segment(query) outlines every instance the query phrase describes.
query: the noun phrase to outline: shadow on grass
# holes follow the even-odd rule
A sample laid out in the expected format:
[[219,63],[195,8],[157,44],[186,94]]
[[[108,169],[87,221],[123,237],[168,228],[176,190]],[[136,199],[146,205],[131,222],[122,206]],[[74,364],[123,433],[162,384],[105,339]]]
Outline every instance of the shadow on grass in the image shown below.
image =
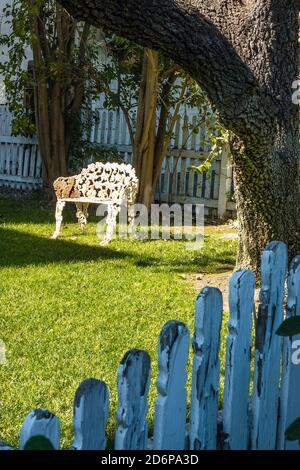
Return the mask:
[[[113,244],[109,247],[93,246],[84,243],[84,238],[77,242],[61,238],[57,240],[51,240],[50,236],[54,229],[54,214],[52,209],[42,209],[37,200],[14,201],[0,199],[0,267],[37,265],[55,263],[73,263],[78,261],[115,260],[121,260],[125,258],[138,268],[142,269],[151,269],[156,272],[172,272],[180,274],[206,272],[222,272],[234,269],[235,261],[235,251],[225,243],[216,250],[212,250],[208,243],[208,248],[197,252],[190,252],[184,249],[184,241],[177,241],[170,250],[167,244],[165,249],[160,244],[155,251],[147,249],[151,240],[146,241],[147,247],[145,246],[143,241],[135,242],[131,250],[131,245]],[[42,225],[47,224],[49,228],[49,238],[17,229],[18,224],[34,225],[38,224]],[[75,222],[75,211],[71,204],[64,217],[65,222]],[[94,210],[91,210],[90,221],[97,221]],[[13,224],[9,228],[5,224]],[[215,247],[214,241],[211,246]]]
[[[25,233],[10,229],[0,228],[1,254],[0,267],[35,265],[64,262],[65,263],[83,261],[91,261],[99,259],[123,259],[129,257],[135,257],[134,254],[124,251],[116,251],[107,247],[85,245],[59,239],[54,240]],[[139,259],[139,255],[135,258]]]
[[[18,225],[19,224],[48,224],[50,223],[55,224],[55,202],[53,202],[48,206],[39,202],[37,199],[32,198],[18,201],[9,199],[0,198],[0,223],[5,223]],[[66,205],[64,212],[64,221],[69,222],[76,222],[76,209],[75,204],[71,203]],[[91,216],[91,220],[96,221],[96,213],[97,205],[90,205],[89,212]]]
[[218,254],[200,252],[190,257],[187,252],[186,258],[183,257],[184,252],[184,248],[180,248],[175,257],[169,258],[167,253],[164,257],[159,250],[157,256],[147,253],[142,241],[140,244],[140,249],[137,251],[123,249],[111,247],[92,246],[82,243],[78,243],[61,239],[53,240],[49,238],[0,227],[0,267],[9,267],[36,266],[44,264],[59,263],[71,263],[83,261],[112,260],[120,260],[125,259],[140,269],[150,269],[156,272],[166,272],[181,273],[205,271],[207,267],[213,266],[214,272],[220,272],[233,269],[234,265],[234,254],[225,251]]

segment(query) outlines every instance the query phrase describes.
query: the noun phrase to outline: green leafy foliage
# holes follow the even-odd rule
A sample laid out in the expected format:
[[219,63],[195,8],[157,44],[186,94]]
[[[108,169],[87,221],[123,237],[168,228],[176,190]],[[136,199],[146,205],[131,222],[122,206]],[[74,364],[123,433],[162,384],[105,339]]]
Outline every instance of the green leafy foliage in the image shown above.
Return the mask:
[[215,115],[211,116],[212,124],[209,119],[206,121],[208,126],[208,130],[206,144],[210,149],[209,154],[205,162],[196,167],[191,165],[191,169],[200,174],[211,170],[212,164],[214,160],[222,155],[223,151],[228,148],[230,132],[224,128],[220,123],[217,118],[217,114],[213,114]]
[[300,317],[298,316],[294,316],[285,320],[280,326],[276,332],[277,335],[287,337],[293,336],[299,334],[300,334]]
[[26,59],[26,49],[31,42],[34,41],[34,36],[31,32],[30,21],[30,16],[33,12],[29,5],[22,1],[16,0],[14,3],[5,5],[3,10],[5,21],[9,26],[11,30],[8,34],[0,36],[1,56],[7,54],[9,60],[0,62],[0,72],[4,77],[5,90],[10,109],[14,114],[15,117],[12,124],[13,134],[19,134],[27,136],[34,134],[35,128],[33,110],[23,105],[29,88],[32,83],[32,75],[23,66]]
[[294,440],[300,441],[300,418],[298,418],[289,426],[285,432],[285,436],[287,440],[292,441],[296,441]]
[[[139,95],[141,87],[143,61],[146,50],[136,44],[113,34],[106,35],[85,23],[77,21],[68,15],[56,0],[15,0],[11,5],[7,4],[4,10],[7,21],[10,26],[10,32],[0,38],[2,53],[8,55],[8,60],[0,64],[0,73],[4,75],[6,92],[9,107],[13,115],[12,130],[15,135],[33,136],[37,131],[36,109],[48,107],[48,111],[45,115],[57,114],[57,103],[51,107],[55,96],[60,95],[60,112],[66,121],[64,147],[69,168],[77,167],[81,161],[82,167],[91,152],[90,139],[91,130],[97,118],[97,110],[93,109],[92,104],[103,92],[104,96],[103,107],[112,110],[123,110],[133,145]],[[210,150],[209,158],[198,171],[207,171],[210,167],[212,160],[219,155],[226,135],[219,123],[218,118],[201,87],[175,63],[160,53],[158,65],[158,83],[157,118],[159,129],[167,142],[176,135],[177,128],[170,124],[177,108],[180,103],[178,117],[185,130],[182,148],[185,148],[188,138],[193,134],[201,134],[202,148],[206,151]],[[192,122],[188,122],[188,108],[199,108],[199,113]],[[37,103],[42,98],[37,93],[43,83],[46,91],[43,95],[43,103]],[[33,51],[33,61],[29,62],[27,58],[29,49]],[[63,32],[58,19],[63,18]],[[52,151],[54,159],[58,152]]]
[[[157,115],[161,116],[165,111],[167,116],[164,122],[164,130],[165,138],[175,138],[176,129],[170,130],[168,125],[172,118],[175,108],[180,100],[180,110],[178,118],[184,123],[185,133],[187,139],[193,134],[199,134],[202,128],[206,128],[206,134],[202,133],[201,138],[203,149],[211,149],[211,160],[220,154],[220,143],[229,138],[224,129],[220,124],[217,115],[212,108],[203,90],[189,75],[170,59],[160,54],[159,59]],[[102,45],[107,53],[108,61],[100,67],[101,83],[100,87],[105,96],[103,104],[105,108],[112,110],[121,109],[127,117],[127,124],[134,134],[137,107],[141,83],[141,77],[144,53],[144,49],[129,40],[113,35],[103,41]],[[188,108],[199,108],[199,116],[191,123],[187,123]],[[184,148],[187,142],[184,141],[182,147]],[[159,125],[163,122],[159,118]]]
[[[12,130],[13,135],[33,136],[37,130],[35,110],[38,105],[37,91],[39,86],[45,83],[47,96],[44,101],[38,104],[44,108],[48,107],[51,114],[51,104],[55,95],[59,94],[63,97],[60,102],[60,112],[67,118],[66,133],[66,143],[70,142],[70,146],[66,145],[67,150],[66,159],[84,157],[84,147],[89,138],[90,131],[93,121],[93,115],[91,111],[91,103],[100,93],[99,65],[101,59],[99,55],[99,32],[85,23],[77,21],[64,12],[59,3],[54,0],[16,0],[11,4],[7,4],[4,9],[6,21],[9,25],[9,32],[0,37],[0,44],[2,51],[2,55],[8,56],[8,60],[0,62],[0,72],[4,77],[6,95],[9,108],[13,115]],[[63,27],[59,22],[64,17]],[[27,61],[32,55],[34,60]]]
[[54,448],[52,444],[49,439],[48,439],[44,436],[32,436],[26,443],[24,447],[24,450],[30,451],[43,450],[54,450]]
[[110,162],[120,163],[124,163],[124,161],[116,147],[107,147],[97,143],[86,142],[84,148],[84,157],[80,154],[76,159],[76,155],[73,156],[70,167],[73,173],[79,172],[83,166],[87,166],[89,163],[96,162],[101,162],[105,163]]
[[[292,316],[284,321],[280,326],[276,332],[277,335],[285,337],[291,337],[295,335],[300,334],[300,316]],[[285,433],[286,439],[291,441],[300,440],[300,418],[298,418],[286,429]]]

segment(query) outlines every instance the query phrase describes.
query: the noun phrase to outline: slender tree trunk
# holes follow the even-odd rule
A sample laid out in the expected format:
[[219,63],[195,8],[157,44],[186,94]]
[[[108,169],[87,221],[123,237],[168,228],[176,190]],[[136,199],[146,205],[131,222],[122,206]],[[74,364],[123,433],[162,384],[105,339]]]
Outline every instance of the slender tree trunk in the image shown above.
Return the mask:
[[[41,3],[39,16],[33,13],[31,17],[32,25],[32,32],[36,38],[33,44],[34,74],[35,88],[34,98],[37,133],[40,151],[43,163],[43,185],[46,192],[51,199],[54,195],[53,188],[53,181],[60,176],[68,176],[68,163],[75,123],[80,113],[85,94],[85,84],[81,77],[77,79],[66,76],[66,63],[70,68],[75,37],[75,21],[60,5],[56,3],[56,26],[57,42],[56,47],[51,49],[49,39],[45,31],[45,13]],[[78,67],[84,67],[85,61],[85,48],[90,29],[89,25],[85,23],[79,44],[78,61]],[[57,62],[57,75],[53,77],[49,69],[52,62]]]
[[133,161],[139,181],[139,188],[138,201],[143,204],[149,207],[152,201],[153,193],[153,170],[155,150],[156,132],[156,116],[158,93],[158,53],[154,51],[146,49],[144,54],[144,58],[137,115],[137,124],[135,137]]
[[61,172],[61,176],[66,176],[67,172],[67,160],[68,150],[66,140],[66,116],[67,110],[65,102],[65,97],[64,95],[65,91],[60,82],[54,84],[50,98],[50,114],[51,140],[51,149],[53,164],[53,169],[57,169],[57,171]]
[[187,84],[184,82],[174,110],[170,124],[168,124],[172,99],[172,88],[176,80],[176,67],[170,70],[165,79],[164,85],[162,86],[160,99],[161,103],[160,107],[159,116],[157,116],[158,90],[159,70],[158,53],[152,50],[146,49],[144,57],[140,88],[136,130],[133,140],[134,142],[133,161],[139,180],[139,187],[138,202],[143,203],[148,209],[154,198],[156,186],[160,175],[163,162],[167,154],[173,132],[179,115],[180,109],[186,90]]
[[53,195],[53,181],[60,176],[66,176],[68,172],[67,163],[67,159],[68,149],[66,139],[66,121],[63,90],[61,90],[60,84],[54,84],[52,92],[49,91],[43,81],[39,81],[35,95],[37,123],[37,131],[40,151],[42,156],[43,164],[43,186],[50,199]]

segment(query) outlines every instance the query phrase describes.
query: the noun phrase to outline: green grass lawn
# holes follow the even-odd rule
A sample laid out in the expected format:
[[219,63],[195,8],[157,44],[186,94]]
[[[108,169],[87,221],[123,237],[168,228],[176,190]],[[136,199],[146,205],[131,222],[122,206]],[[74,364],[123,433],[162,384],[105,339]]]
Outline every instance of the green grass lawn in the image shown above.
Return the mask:
[[47,408],[61,418],[62,447],[67,448],[72,444],[72,410],[74,393],[80,382],[89,377],[100,378],[109,385],[111,401],[108,431],[109,440],[113,439],[117,401],[116,377],[118,365],[126,351],[132,348],[144,349],[150,353],[152,361],[152,376],[149,402],[150,406],[149,417],[151,426],[156,395],[155,381],[157,376],[157,341],[160,330],[169,319],[184,321],[193,333],[195,291],[188,278],[189,274],[227,271],[234,268],[236,241],[215,236],[213,231],[209,230],[203,250],[196,252],[186,250],[184,241],[114,241],[107,247],[100,247],[95,231],[96,218],[92,216],[86,233],[81,234],[74,220],[74,213],[70,210],[66,218],[67,224],[62,231],[61,238],[55,241],[50,239],[54,226],[53,209],[43,209],[36,198],[29,201],[19,202],[0,198],[0,337],[6,344],[7,363],[0,366],[0,438],[17,446],[20,428],[27,413],[33,408]]

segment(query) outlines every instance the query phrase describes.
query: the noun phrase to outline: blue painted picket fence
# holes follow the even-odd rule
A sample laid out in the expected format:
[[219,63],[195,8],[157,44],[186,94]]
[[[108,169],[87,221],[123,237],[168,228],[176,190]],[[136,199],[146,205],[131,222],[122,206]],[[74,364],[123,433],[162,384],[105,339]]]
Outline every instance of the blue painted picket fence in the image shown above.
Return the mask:
[[[252,272],[248,270],[238,270],[231,276],[229,292],[230,315],[227,334],[224,397],[222,408],[219,402],[220,372],[220,334],[222,322],[222,294],[218,289],[209,287],[202,290],[196,301],[195,329],[193,340],[193,368],[190,410],[188,419],[187,391],[186,387],[190,337],[187,326],[177,321],[170,321],[163,328],[159,337],[158,354],[159,371],[153,436],[149,436],[147,419],[151,366],[150,356],[146,352],[134,349],[124,356],[118,371],[118,394],[117,427],[115,435],[115,450],[151,449],[156,450],[255,449],[299,449],[299,443],[285,441],[285,430],[300,414],[300,365],[292,364],[292,339],[283,339],[275,334],[278,327],[286,316],[300,315],[300,256],[294,259],[288,272],[286,246],[281,242],[271,242],[262,255],[261,288],[256,327],[256,336],[254,342],[254,300],[255,280]],[[105,383],[95,379],[88,379],[80,385],[75,395],[73,420],[74,436],[72,448],[78,450],[104,450],[107,444],[105,431],[109,412],[109,392]],[[23,424],[20,435],[20,449],[24,448],[29,439],[35,436],[46,436],[56,450],[60,447],[60,419],[46,410],[37,409],[30,412]],[[1,443],[0,449],[11,449],[7,443]]]

